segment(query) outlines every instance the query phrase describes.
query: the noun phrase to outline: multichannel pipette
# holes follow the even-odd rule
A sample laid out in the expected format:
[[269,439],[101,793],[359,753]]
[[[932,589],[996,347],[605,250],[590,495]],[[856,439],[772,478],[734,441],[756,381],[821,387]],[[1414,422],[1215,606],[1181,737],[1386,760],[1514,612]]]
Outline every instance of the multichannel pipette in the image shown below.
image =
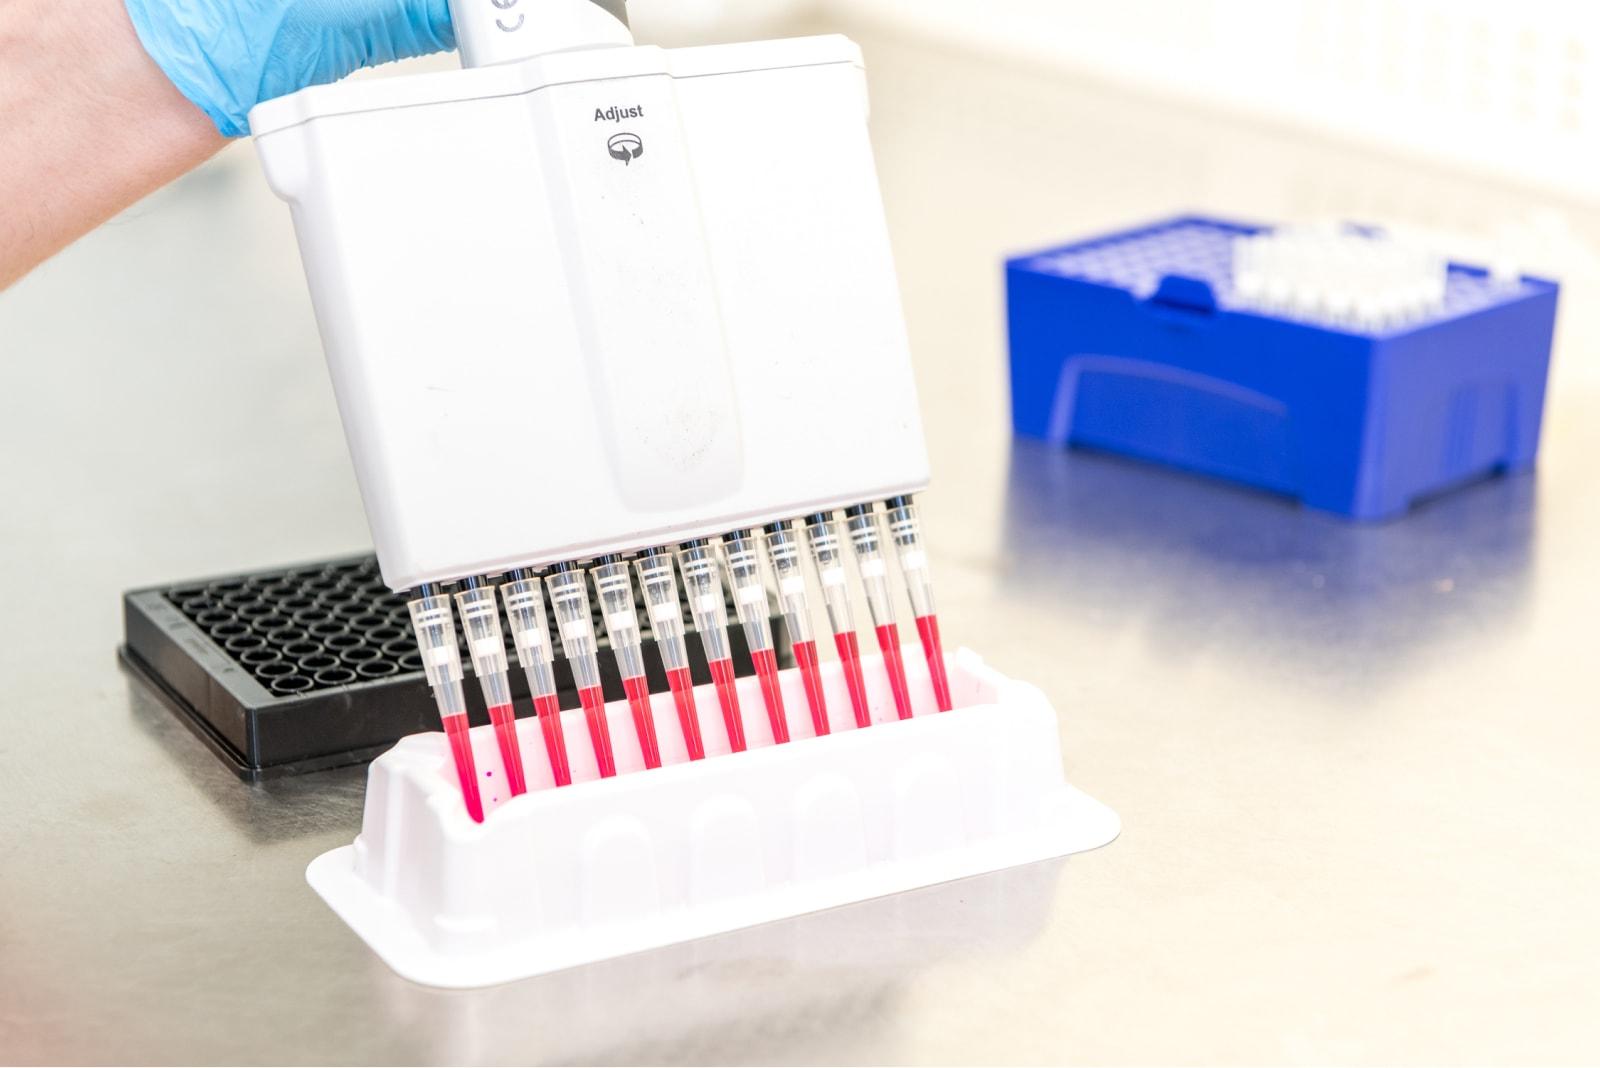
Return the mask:
[[616,772],[602,688],[590,604],[583,572],[570,563],[561,563],[553,566],[546,579],[564,653],[571,667],[580,702],[584,710],[600,777],[612,777]]
[[913,715],[901,653],[898,631],[893,604],[887,585],[887,566],[881,551],[881,539],[875,507],[871,505],[855,505],[845,510],[847,529],[856,557],[869,609],[900,719],[908,719]]
[[729,574],[733,585],[736,608],[758,678],[775,743],[789,742],[789,733],[779,679],[775,648],[769,620],[769,605],[761,564],[760,546],[751,530],[739,530],[725,535],[723,540]]
[[727,633],[727,620],[724,594],[715,553],[706,539],[696,539],[679,546],[678,557],[695,627],[700,637],[717,692],[731,751],[738,752],[746,748],[741,712]]
[[920,530],[915,508],[909,496],[897,496],[886,501],[889,534],[897,550],[901,571],[905,581],[938,706],[941,711],[951,711],[952,703],[926,555],[922,547]]
[[831,515],[826,513],[816,513],[807,517],[805,524],[807,538],[818,573],[826,609],[851,701],[854,718],[858,727],[869,727],[872,721],[860,664],[859,644],[852,613],[846,572],[838,533]]
[[408,606],[426,676],[433,693],[450,746],[467,812],[474,821],[482,823],[484,816],[470,738],[460,659],[450,599],[430,585],[424,585],[418,598],[411,600]]
[[[733,670],[720,545],[731,530],[740,623],[750,642],[774,738],[792,736],[782,706],[802,689],[781,692],[766,591],[744,574],[762,572],[761,531],[826,507],[920,492],[929,483],[927,452],[875,171],[860,134],[866,107],[859,49],[837,36],[688,50],[631,47],[620,0],[543,0],[526,15],[454,1],[464,61],[481,69],[328,87],[260,105],[251,119],[270,185],[292,204],[339,402],[385,582],[395,590],[524,568],[554,568],[543,587],[556,609],[602,771],[612,769],[596,660],[601,624],[588,618],[588,569],[602,557],[671,546],[701,635],[732,749],[747,748]],[[872,722],[844,586],[823,585],[857,724]],[[899,714],[909,712],[882,572],[868,579]],[[385,228],[410,205],[441,199],[452,205],[394,244]],[[807,629],[796,651],[815,725],[827,722]],[[535,92],[551,102],[531,119],[506,109],[507,96]],[[608,153],[592,138],[600,121],[635,150]],[[511,211],[484,188],[513,185],[529,210]],[[473,506],[470,523],[439,505],[441,489]],[[528,419],[528,396],[554,390],[561,400]],[[680,716],[692,723],[683,675],[675,675]]]
[[764,531],[768,554],[777,582],[779,596],[794,658],[801,671],[815,734],[821,736],[830,733],[830,728],[809,607],[805,572],[798,541],[788,522],[781,521],[767,525]]
[[571,779],[553,665],[553,652],[548,631],[542,587],[539,579],[529,571],[518,571],[500,588],[519,661],[524,670],[543,735],[555,786],[570,785]]
[[509,670],[503,634],[499,623],[499,603],[493,588],[474,578],[464,580],[466,588],[455,594],[469,654],[495,732],[510,792],[514,796],[526,792],[526,785],[509,682]]
[[631,711],[645,766],[650,769],[660,767],[661,761],[642,649],[642,638],[634,600],[634,593],[628,565],[620,555],[613,554],[598,558],[590,572],[600,601],[601,614]]
[[671,554],[664,549],[652,548],[642,552],[636,563],[653,637],[662,658],[689,757],[693,761],[705,756],[693,686],[678,588]]

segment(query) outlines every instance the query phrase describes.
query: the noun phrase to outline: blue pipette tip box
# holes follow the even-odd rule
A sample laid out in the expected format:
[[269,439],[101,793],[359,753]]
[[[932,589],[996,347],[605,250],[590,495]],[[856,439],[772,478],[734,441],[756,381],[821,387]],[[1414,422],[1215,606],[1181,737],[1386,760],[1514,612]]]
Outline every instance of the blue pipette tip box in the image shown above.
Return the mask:
[[1430,313],[1389,328],[1356,327],[1324,317],[1262,311],[1236,296],[1232,281],[1233,240],[1269,228],[1197,216],[1183,217],[1012,258],[1006,264],[1013,422],[1018,435],[1138,457],[1288,495],[1311,507],[1366,521],[1399,516],[1422,499],[1494,474],[1529,469],[1537,453],[1558,291],[1555,283],[1528,277],[1497,279],[1482,269],[1450,263],[1442,302]]

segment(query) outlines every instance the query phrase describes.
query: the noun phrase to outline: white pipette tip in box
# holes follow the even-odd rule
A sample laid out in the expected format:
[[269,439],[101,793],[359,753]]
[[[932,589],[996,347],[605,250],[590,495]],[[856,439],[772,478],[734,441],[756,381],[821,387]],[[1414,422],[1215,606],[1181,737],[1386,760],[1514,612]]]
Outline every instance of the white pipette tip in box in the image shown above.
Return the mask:
[[[1065,782],[1057,714],[1041,690],[1005,677],[962,648],[949,661],[955,710],[935,713],[931,680],[916,657],[906,657],[918,715],[900,720],[882,670],[867,671],[874,726],[864,731],[842,716],[829,736],[815,737],[805,717],[795,717],[792,745],[776,745],[760,711],[747,716],[748,751],[732,754],[719,731],[706,735],[707,759],[689,762],[679,732],[662,729],[674,716],[670,694],[653,695],[664,767],[647,771],[629,730],[627,702],[611,702],[619,776],[600,780],[591,754],[573,749],[573,787],[552,790],[542,756],[529,752],[529,792],[515,798],[492,785],[502,780],[494,737],[486,727],[473,731],[488,817],[478,825],[464,814],[443,736],[427,733],[406,738],[371,765],[362,832],[353,844],[319,856],[306,871],[309,884],[399,975],[441,988],[490,985],[1101,846],[1119,834],[1117,814]],[[829,697],[844,707],[849,699],[838,663],[822,668]],[[781,677],[793,703],[805,700],[798,671]],[[522,720],[523,749],[541,748],[538,725]],[[744,677],[745,708],[760,709],[757,679]],[[577,709],[567,730],[579,730]]]
[[1233,293],[1248,308],[1362,329],[1378,329],[1422,319],[1437,312],[1444,299],[1448,267],[1444,260],[1413,244],[1376,231],[1346,226],[1308,226],[1285,228],[1237,238],[1233,244]]

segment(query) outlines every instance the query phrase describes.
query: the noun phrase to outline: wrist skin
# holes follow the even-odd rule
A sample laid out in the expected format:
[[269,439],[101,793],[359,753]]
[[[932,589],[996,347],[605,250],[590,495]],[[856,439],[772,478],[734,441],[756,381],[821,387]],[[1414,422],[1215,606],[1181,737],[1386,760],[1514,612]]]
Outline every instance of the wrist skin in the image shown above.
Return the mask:
[[0,289],[111,216],[212,156],[227,143],[209,119],[174,87],[142,48],[120,0],[82,0],[68,5],[56,0],[7,0],[0,4]]

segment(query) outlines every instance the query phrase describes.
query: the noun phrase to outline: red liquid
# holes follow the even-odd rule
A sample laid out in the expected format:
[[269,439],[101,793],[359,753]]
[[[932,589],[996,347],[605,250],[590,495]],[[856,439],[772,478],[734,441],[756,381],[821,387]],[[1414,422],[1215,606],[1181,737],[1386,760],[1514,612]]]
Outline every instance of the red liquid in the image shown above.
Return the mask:
[[859,647],[855,631],[845,631],[835,634],[835,641],[851,699],[856,725],[861,728],[870,727],[872,720],[859,660]]
[[442,719],[449,741],[463,797],[469,816],[477,823],[483,822],[484,814],[478,787],[477,776],[466,715],[453,715]]
[[781,690],[778,677],[778,668],[774,649],[758,649],[751,652],[752,660],[757,672],[774,740],[778,743],[786,743],[790,740]]
[[742,723],[742,716],[735,681],[735,673],[730,659],[709,661],[709,666],[717,691],[731,750],[735,752],[745,751],[746,747]]
[[534,697],[534,704],[543,734],[555,785],[560,786],[570,785],[571,778],[558,699],[555,694]]
[[937,616],[930,613],[929,615],[916,617],[916,624],[929,668],[938,707],[942,711],[950,711],[953,707],[944,660]]
[[815,734],[821,736],[829,734],[830,730],[815,641],[792,642],[792,651],[801,671]]
[[646,768],[660,768],[661,762],[647,679],[643,676],[636,676],[623,681]]
[[515,796],[526,792],[525,776],[521,758],[513,707],[508,704],[489,708],[489,715],[494,727],[511,794]]
[[703,759],[705,755],[690,671],[686,667],[666,671],[689,757],[692,761]]
[[584,710],[600,776],[604,778],[614,776],[616,772],[602,690],[598,685],[579,690],[580,702]]
[[883,656],[899,718],[908,720],[913,715],[899,642],[897,625],[893,622],[876,627],[877,637]]

